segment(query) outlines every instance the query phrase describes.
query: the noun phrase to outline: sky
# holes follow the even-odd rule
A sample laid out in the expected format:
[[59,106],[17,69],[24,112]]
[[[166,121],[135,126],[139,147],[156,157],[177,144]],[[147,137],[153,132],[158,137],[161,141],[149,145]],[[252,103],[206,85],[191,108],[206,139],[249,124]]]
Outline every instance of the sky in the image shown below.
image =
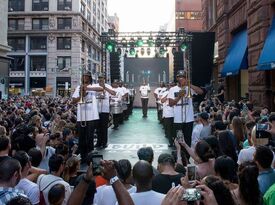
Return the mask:
[[108,14],[113,16],[116,12],[120,20],[119,24],[120,28],[119,29],[120,32],[125,32],[148,31],[158,31],[160,27],[172,20],[171,19],[173,14],[173,9],[175,0],[108,0]]

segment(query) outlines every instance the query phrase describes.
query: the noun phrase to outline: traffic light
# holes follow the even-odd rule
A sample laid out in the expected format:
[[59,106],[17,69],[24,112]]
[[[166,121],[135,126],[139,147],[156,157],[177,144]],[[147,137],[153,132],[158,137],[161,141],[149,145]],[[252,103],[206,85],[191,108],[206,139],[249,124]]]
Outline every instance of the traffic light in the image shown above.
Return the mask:
[[178,71],[179,70],[183,70],[184,68],[183,56],[183,52],[179,51],[176,51],[174,54],[174,60],[173,58],[174,62],[174,79],[176,82],[176,75]]
[[120,54],[117,52],[114,52],[110,53],[110,69],[111,81],[112,83],[114,79],[121,79],[120,70]]

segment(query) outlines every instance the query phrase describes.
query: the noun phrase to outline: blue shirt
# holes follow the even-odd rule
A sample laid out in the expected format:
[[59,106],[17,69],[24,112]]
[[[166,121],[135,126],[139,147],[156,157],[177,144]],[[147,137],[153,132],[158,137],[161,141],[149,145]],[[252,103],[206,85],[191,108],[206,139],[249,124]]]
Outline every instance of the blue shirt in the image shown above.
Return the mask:
[[262,194],[264,195],[265,193],[269,188],[270,187],[275,183],[275,170],[271,168],[269,170],[260,172],[258,178],[259,187]]
[[8,188],[0,187],[0,205],[4,205],[8,202],[13,198],[14,198],[18,196],[23,196],[27,198],[27,196],[22,193],[24,192],[14,188]]

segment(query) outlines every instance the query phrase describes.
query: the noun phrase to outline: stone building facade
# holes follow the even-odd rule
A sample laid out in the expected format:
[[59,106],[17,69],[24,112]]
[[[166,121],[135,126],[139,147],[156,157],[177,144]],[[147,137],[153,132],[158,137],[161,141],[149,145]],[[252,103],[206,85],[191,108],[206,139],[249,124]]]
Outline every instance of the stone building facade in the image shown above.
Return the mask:
[[10,69],[10,92],[15,94],[28,95],[37,90],[42,91],[51,96],[63,95],[69,95],[79,83],[81,71],[82,68],[89,70],[94,74],[100,71],[101,64],[102,46],[100,40],[101,32],[106,32],[108,28],[107,0],[58,0],[54,1],[50,0],[9,0],[6,10],[8,10],[8,42],[12,49],[8,55],[14,59],[11,64]]
[[261,71],[257,70],[258,61],[262,51],[275,11],[274,7],[275,3],[275,0],[202,0],[203,15],[203,29],[206,31],[212,31],[216,33],[216,45],[218,49],[218,53],[215,66],[213,69],[213,77],[216,82],[221,77],[220,74],[223,68],[230,44],[231,43],[235,33],[245,28],[247,32],[248,51],[247,56],[248,67],[247,70],[241,70],[237,75],[229,76],[222,79],[226,90],[226,98],[229,100],[237,100],[249,93],[249,100],[256,104],[258,106],[267,106],[275,110],[274,98],[275,88],[275,70],[265,71]]

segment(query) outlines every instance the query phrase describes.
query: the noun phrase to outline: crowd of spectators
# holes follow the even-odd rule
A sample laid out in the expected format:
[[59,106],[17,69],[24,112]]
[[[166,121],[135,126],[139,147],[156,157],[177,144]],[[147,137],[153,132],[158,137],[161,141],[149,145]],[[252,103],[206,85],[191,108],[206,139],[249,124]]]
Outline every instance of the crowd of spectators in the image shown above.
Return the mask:
[[[128,159],[114,160],[110,161],[106,160],[101,160],[100,172],[96,172],[92,163],[93,153],[90,153],[85,161],[80,157],[78,147],[78,134],[76,130],[76,107],[72,104],[70,99],[58,98],[16,97],[0,102],[0,204],[25,205],[34,204],[65,205],[69,204],[122,205],[180,205],[189,204],[220,205],[275,205],[274,141],[275,137],[275,113],[270,113],[267,107],[254,108],[252,103],[245,101],[225,103],[221,104],[219,100],[211,99],[203,101],[200,105],[192,135],[192,146],[187,145],[183,137],[174,139],[174,152],[160,154],[159,158],[154,160],[154,150],[150,147],[144,147],[137,151],[138,161],[132,165]],[[198,198],[191,200],[186,197],[190,190],[199,194]],[[81,170],[83,163],[87,163],[87,170]],[[195,167],[195,173],[190,172],[189,166]],[[194,174],[195,178],[191,179],[191,174]],[[152,166],[157,163],[157,167]]]

